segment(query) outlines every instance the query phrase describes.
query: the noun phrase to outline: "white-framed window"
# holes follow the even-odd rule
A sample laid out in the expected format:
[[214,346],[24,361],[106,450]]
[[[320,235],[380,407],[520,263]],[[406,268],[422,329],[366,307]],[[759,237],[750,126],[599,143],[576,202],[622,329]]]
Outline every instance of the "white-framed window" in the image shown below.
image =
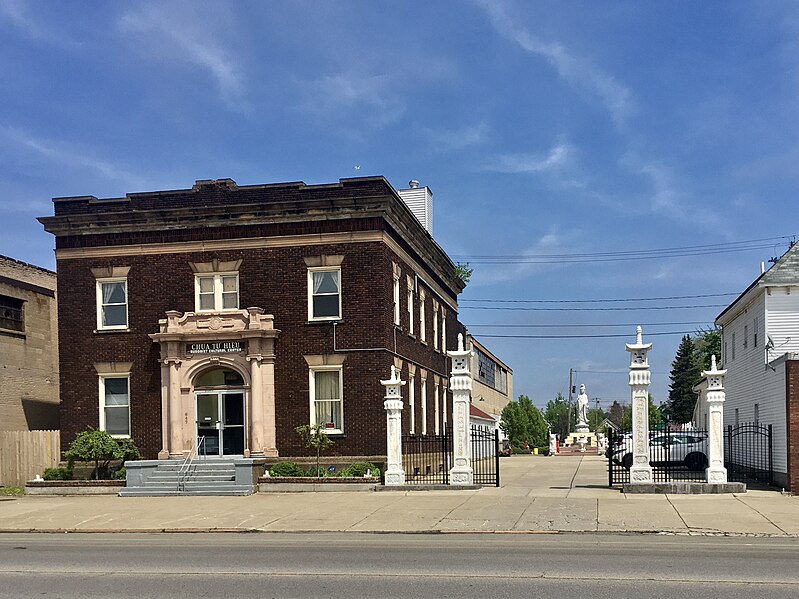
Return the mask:
[[342,366],[337,367],[314,368],[310,369],[310,405],[311,425],[317,424],[322,426],[328,434],[344,433],[343,412],[343,371]]
[[100,375],[99,380],[99,428],[117,438],[125,438],[130,437],[130,406],[129,375]]
[[424,342],[426,341],[426,323],[425,302],[426,298],[424,290],[420,290],[419,297],[419,330],[420,340]]
[[449,409],[448,393],[448,389],[445,378],[442,383],[441,393],[442,411],[442,424],[445,431],[447,428]]
[[415,421],[416,417],[415,412],[416,405],[415,396],[415,381],[416,379],[415,374],[410,374],[408,384],[408,395],[410,423],[409,430],[409,434],[415,434]]
[[340,320],[342,316],[341,283],[341,267],[335,267],[308,268],[308,320]]
[[127,278],[110,278],[108,279],[97,279],[96,287],[97,309],[97,330],[128,329],[128,301]]
[[433,329],[432,333],[433,335],[434,349],[438,352],[439,346],[439,308],[438,304],[434,302],[433,309]]
[[409,276],[408,280],[407,299],[408,312],[409,320],[409,324],[408,335],[414,335],[414,296],[413,281]]
[[447,354],[447,346],[446,323],[446,313],[444,308],[442,306],[441,315],[441,349],[442,353]]
[[440,435],[440,416],[441,412],[440,410],[439,389],[439,385],[438,381],[434,381],[434,425],[435,435]]
[[239,286],[238,273],[216,273],[212,274],[195,275],[195,307],[198,312],[214,311],[235,310],[239,308]]
[[753,346],[756,347],[758,346],[758,327],[759,323],[758,318],[756,315],[753,320]]
[[400,323],[400,280],[398,276],[394,276],[393,281],[393,297],[394,319],[394,324],[399,327]]
[[427,435],[427,395],[426,378],[420,378],[421,386],[421,394],[420,398],[421,406],[422,428],[422,435]]

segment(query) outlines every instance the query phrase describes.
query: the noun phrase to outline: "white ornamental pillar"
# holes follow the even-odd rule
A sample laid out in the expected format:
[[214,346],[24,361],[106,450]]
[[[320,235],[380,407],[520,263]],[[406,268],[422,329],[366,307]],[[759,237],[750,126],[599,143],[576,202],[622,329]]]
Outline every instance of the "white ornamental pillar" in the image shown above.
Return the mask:
[[472,379],[470,367],[471,350],[464,350],[463,334],[458,333],[458,350],[446,352],[452,360],[452,368],[450,380],[450,386],[453,396],[453,466],[449,474],[449,484],[454,485],[473,485],[474,478],[471,463],[471,451],[469,417],[469,409],[472,386]]
[[727,371],[717,369],[716,356],[712,354],[711,361],[711,367],[709,371],[703,371],[702,376],[707,378],[707,393],[706,398],[708,406],[708,442],[709,464],[706,470],[706,477],[707,483],[728,483],[727,471],[724,465],[723,434],[723,404],[725,400],[724,377]]
[[384,399],[384,405],[387,415],[387,468],[385,472],[384,479],[386,486],[397,486],[405,484],[405,475],[402,461],[401,416],[403,404],[400,388],[406,383],[399,379],[395,366],[391,366],[391,378],[387,380],[381,380],[381,384],[387,389]]
[[636,332],[636,344],[626,344],[626,349],[631,355],[629,382],[632,398],[633,460],[630,470],[630,483],[652,483],[654,478],[650,464],[649,439],[648,393],[650,382],[650,374],[647,353],[652,348],[652,343],[644,344],[642,340],[642,328],[638,326]]

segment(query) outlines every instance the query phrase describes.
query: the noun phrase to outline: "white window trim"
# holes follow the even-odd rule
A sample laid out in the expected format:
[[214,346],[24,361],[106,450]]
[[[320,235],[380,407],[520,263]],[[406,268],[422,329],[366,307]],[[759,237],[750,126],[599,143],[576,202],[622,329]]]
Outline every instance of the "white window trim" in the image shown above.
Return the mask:
[[415,434],[415,378],[416,380],[415,374],[409,376],[408,391],[408,398],[410,410],[410,419],[409,434]]
[[[129,327],[129,306],[128,285],[127,277],[116,277],[112,278],[102,278],[96,279],[96,308],[97,330],[127,330]],[[125,283],[125,325],[103,325],[103,318],[102,283],[118,283],[121,282]],[[120,305],[118,304],[108,304],[111,305]]]
[[309,392],[310,424],[313,425],[319,424],[316,422],[315,395],[315,373],[320,372],[337,372],[339,376],[339,402],[341,410],[341,429],[324,429],[326,434],[344,434],[345,427],[343,381],[343,366],[327,366],[325,367],[313,367],[309,369]]
[[408,335],[414,335],[414,306],[413,287],[409,284],[407,293],[408,303],[409,326]]
[[[308,321],[337,321],[342,319],[342,286],[341,266],[334,267],[309,267],[307,276],[308,310]],[[319,272],[338,272],[338,315],[334,316],[325,316],[315,317],[313,314],[313,274]]]
[[398,277],[394,277],[393,282],[393,291],[394,313],[394,323],[397,327],[401,324],[400,321],[401,316],[400,309],[400,280]]
[[434,425],[435,435],[440,435],[440,413],[441,415],[439,396],[439,385],[438,381],[434,381]]
[[[240,301],[239,272],[215,272],[213,273],[195,273],[195,312],[201,313],[218,312],[230,312],[239,310]],[[214,280],[214,308],[206,310],[200,309],[200,285],[199,280],[202,278],[213,278]],[[222,308],[223,304],[222,286],[222,277],[229,277],[233,275],[236,279],[236,288],[237,304],[236,308]]]
[[441,326],[441,350],[446,356],[447,350],[446,325],[446,313],[442,306],[442,312],[441,317],[442,315]]
[[118,439],[127,439],[131,438],[130,432],[132,427],[131,424],[130,412],[131,398],[130,374],[105,374],[99,375],[99,430],[106,431],[105,412],[105,380],[109,378],[123,378],[127,379],[128,400],[128,434],[124,435],[116,434],[111,434],[111,437]]
[[439,306],[434,302],[433,311],[433,329],[432,334],[433,336],[434,350],[439,351]]
[[427,435],[427,395],[426,378],[420,378],[421,386],[421,395],[420,399],[421,403],[422,421],[422,435]]
[[422,289],[419,295],[419,318],[420,326],[419,331],[420,335],[420,339],[422,342],[426,342],[426,312],[425,307],[426,301],[426,297]]

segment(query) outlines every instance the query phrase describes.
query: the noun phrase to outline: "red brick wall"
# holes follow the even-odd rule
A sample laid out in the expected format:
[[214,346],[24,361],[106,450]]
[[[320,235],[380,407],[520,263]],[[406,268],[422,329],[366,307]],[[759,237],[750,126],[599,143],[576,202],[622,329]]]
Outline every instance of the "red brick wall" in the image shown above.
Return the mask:
[[[338,349],[384,348],[390,351],[347,352],[343,375],[345,436],[337,439],[328,453],[342,455],[379,455],[385,453],[385,431],[384,390],[378,380],[388,378],[394,356],[393,283],[392,260],[402,264],[401,325],[396,331],[396,354],[431,371],[428,381],[428,431],[433,432],[433,402],[432,371],[447,374],[449,361],[432,347],[432,293],[427,293],[428,345],[408,336],[405,276],[412,270],[381,242],[319,246],[137,256],[108,259],[64,259],[58,261],[62,445],[66,447],[79,431],[99,423],[98,379],[93,362],[133,362],[130,385],[132,436],[147,458],[153,458],[161,448],[161,416],[159,348],[147,335],[158,331],[158,323],[167,310],[194,311],[194,277],[188,262],[243,260],[239,271],[240,307],[259,306],[275,316],[275,327],[281,331],[276,343],[275,367],[277,446],[281,455],[307,455],[311,452],[302,446],[293,428],[310,420],[308,367],[303,355],[333,353],[333,324],[307,322],[307,268],[302,257],[336,253],[345,256],[342,266],[342,322],[335,328]],[[90,268],[107,266],[128,266],[129,332],[96,332],[95,279]],[[448,349],[454,348],[459,327],[455,313],[447,313]],[[407,381],[407,366],[402,373]],[[414,311],[418,320],[418,304]]]
[[793,360],[785,361],[786,375],[786,410],[787,444],[787,466],[788,486],[790,490],[795,492],[799,491],[799,361]]

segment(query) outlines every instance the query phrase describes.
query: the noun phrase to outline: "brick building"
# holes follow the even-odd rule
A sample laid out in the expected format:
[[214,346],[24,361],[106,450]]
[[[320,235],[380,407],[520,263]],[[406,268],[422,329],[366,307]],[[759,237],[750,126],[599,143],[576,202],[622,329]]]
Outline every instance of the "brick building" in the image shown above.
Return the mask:
[[51,271],[0,255],[0,430],[9,431],[58,429],[58,368],[56,295],[56,275]]
[[129,194],[122,198],[98,199],[92,196],[54,198],[54,215],[39,219],[55,237],[59,295],[62,446],[66,447],[86,426],[99,427],[118,437],[132,437],[148,458],[185,456],[201,436],[208,454],[276,457],[308,455],[294,429],[301,424],[322,424],[336,443],[327,453],[352,456],[385,455],[385,417],[380,380],[386,378],[393,363],[403,375],[407,407],[403,415],[404,431],[439,431],[451,410],[446,350],[455,346],[458,332],[457,296],[464,286],[450,260],[384,177],[364,177],[315,186],[298,183],[240,186],[230,179],[197,182],[191,189]]

